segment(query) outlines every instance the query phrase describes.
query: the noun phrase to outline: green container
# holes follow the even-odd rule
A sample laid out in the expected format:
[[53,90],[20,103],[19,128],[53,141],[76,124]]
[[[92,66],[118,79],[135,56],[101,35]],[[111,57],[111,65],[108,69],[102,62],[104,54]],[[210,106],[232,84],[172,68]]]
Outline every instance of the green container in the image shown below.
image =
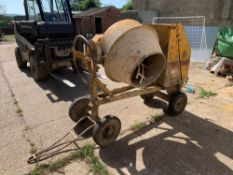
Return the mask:
[[233,59],[233,29],[229,27],[224,27],[220,29],[218,33],[216,47],[216,51],[218,56],[225,57],[232,59]]

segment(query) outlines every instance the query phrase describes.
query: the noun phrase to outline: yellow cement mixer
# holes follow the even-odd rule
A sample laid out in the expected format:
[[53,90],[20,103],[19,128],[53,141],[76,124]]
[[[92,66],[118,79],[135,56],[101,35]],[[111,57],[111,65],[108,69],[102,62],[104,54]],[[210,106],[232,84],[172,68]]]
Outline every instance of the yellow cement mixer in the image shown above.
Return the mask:
[[[85,121],[90,120],[92,124],[95,123],[92,133],[95,142],[101,146],[106,146],[114,142],[120,132],[121,126],[120,120],[116,117],[111,115],[101,118],[98,112],[98,106],[113,102],[140,95],[145,100],[149,100],[156,96],[164,100],[168,101],[168,107],[166,111],[169,115],[175,116],[183,112],[187,103],[187,96],[181,92],[182,85],[188,81],[188,73],[190,58],[190,49],[183,25],[179,24],[142,24],[133,20],[123,20],[114,24],[102,35],[96,35],[92,40],[88,40],[84,37],[80,35],[75,38],[73,45],[73,55],[75,63],[83,62],[90,74],[88,83],[90,91],[90,96],[86,97],[82,97],[75,100],[70,107],[69,112],[70,118],[75,122],[83,121],[85,126]],[[128,85],[127,86],[111,90],[98,78],[96,74],[98,70],[98,64],[102,64],[106,74],[111,81],[122,82]],[[85,46],[84,52],[80,52],[77,48],[81,41]]]

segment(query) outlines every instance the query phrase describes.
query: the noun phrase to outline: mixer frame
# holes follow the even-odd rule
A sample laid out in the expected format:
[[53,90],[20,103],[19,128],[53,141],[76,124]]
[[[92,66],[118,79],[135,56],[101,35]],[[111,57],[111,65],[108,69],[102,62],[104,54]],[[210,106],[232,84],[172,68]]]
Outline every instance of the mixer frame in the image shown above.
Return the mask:
[[[156,96],[168,102],[168,107],[165,111],[170,115],[175,116],[183,112],[187,103],[187,96],[181,92],[181,85],[179,84],[173,87],[165,88],[161,86],[153,85],[143,88],[137,88],[130,86],[125,86],[120,88],[116,88],[111,90],[107,88],[107,85],[100,80],[97,76],[98,68],[95,58],[96,54],[92,46],[91,42],[81,35],[75,37],[73,44],[73,57],[76,69],[78,74],[82,80],[88,84],[90,95],[76,99],[72,104],[69,111],[70,118],[75,122],[77,122],[81,119],[87,116],[91,117],[96,122],[96,126],[93,131],[93,136],[94,140],[98,145],[102,146],[106,146],[110,144],[115,141],[120,132],[121,124],[119,119],[114,116],[107,116],[101,119],[99,116],[99,107],[102,105],[113,102],[133,97],[140,95],[144,100],[149,100]],[[81,61],[84,63],[89,74],[87,82],[81,75],[77,63]],[[89,57],[84,53],[77,50],[77,46],[80,41],[89,49]]]

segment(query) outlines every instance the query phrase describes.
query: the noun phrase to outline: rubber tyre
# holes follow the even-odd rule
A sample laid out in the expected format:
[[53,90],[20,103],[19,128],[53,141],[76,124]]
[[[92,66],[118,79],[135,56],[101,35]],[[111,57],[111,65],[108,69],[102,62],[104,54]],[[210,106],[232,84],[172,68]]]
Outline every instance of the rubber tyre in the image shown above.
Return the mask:
[[145,101],[149,101],[153,99],[154,97],[155,96],[151,93],[147,94],[141,95],[139,96]]
[[48,71],[45,63],[40,63],[36,56],[34,55],[32,55],[30,59],[30,66],[33,78],[37,81],[45,80],[48,76]]
[[27,66],[27,61],[23,60],[19,47],[17,47],[16,46],[15,51],[16,62],[20,70],[21,69],[28,67]]
[[121,123],[119,119],[117,117],[109,115],[103,118],[98,122],[97,123],[93,131],[93,138],[96,144],[97,144],[102,147],[103,147],[107,146],[111,144],[115,141],[119,134],[121,129]]
[[182,113],[184,110],[187,104],[187,97],[185,93],[179,92],[175,94],[174,94],[169,101],[168,107],[166,111],[165,112],[170,115],[172,116],[176,116]]
[[75,122],[78,122],[81,118],[86,116],[90,114],[89,113],[90,109],[91,109],[89,105],[90,101],[88,97],[81,97],[74,100],[69,109],[69,115],[71,120]]

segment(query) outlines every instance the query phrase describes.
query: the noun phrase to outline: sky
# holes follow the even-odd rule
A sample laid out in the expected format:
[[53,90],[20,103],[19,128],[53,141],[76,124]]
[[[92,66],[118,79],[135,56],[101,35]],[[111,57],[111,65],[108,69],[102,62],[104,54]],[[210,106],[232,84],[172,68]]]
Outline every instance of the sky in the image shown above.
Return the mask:
[[[0,0],[0,4],[4,6],[5,6],[6,13],[15,14],[24,14],[23,1],[24,0]],[[119,8],[123,6],[127,1],[128,0],[100,0],[103,5],[114,5]]]

